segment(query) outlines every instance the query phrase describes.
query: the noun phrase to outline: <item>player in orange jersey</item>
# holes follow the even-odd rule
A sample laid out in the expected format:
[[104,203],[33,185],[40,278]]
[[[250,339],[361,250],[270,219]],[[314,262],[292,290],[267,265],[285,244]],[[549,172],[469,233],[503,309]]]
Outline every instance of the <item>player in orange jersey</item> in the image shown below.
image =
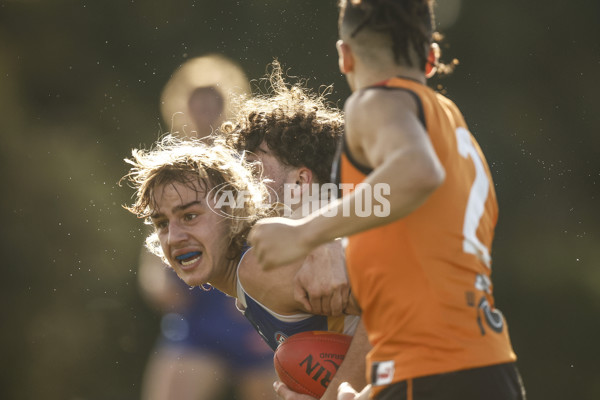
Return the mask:
[[[359,393],[347,385],[340,386],[339,400],[370,397],[381,399],[523,399],[525,395],[503,315],[495,307],[492,293],[490,252],[497,215],[497,204],[491,175],[483,154],[454,103],[425,86],[427,63],[432,59],[433,17],[431,0],[341,0],[340,39],[337,44],[340,68],[346,76],[353,93],[346,103],[346,134],[338,166],[340,182],[356,189],[317,212],[298,220],[266,219],[255,225],[250,237],[256,253],[265,267],[288,263],[303,256],[315,246],[341,236],[349,236],[346,252],[348,270],[353,293],[363,311],[363,320],[373,347],[367,359],[367,381],[372,383]],[[376,195],[376,187],[382,187],[388,207]]]

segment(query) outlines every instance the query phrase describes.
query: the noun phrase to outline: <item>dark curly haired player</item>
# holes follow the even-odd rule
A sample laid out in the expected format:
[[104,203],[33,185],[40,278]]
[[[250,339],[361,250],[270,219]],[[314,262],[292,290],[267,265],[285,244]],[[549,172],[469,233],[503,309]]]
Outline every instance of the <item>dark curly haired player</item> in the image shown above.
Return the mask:
[[[491,279],[491,248],[498,211],[493,181],[484,156],[455,104],[425,85],[434,27],[431,0],[342,0],[338,48],[340,68],[354,93],[346,102],[346,131],[339,169],[342,184],[363,184],[350,194],[301,220],[272,219],[260,221],[249,235],[257,255],[265,266],[289,263],[315,246],[337,237],[347,236],[346,261],[353,293],[363,311],[363,321],[373,348],[367,359],[367,378],[372,383],[359,394],[346,385],[340,387],[340,400],[359,398],[395,399],[520,400],[525,397],[504,317],[494,304]],[[390,213],[383,216],[375,212],[358,214],[357,205],[371,195],[368,189],[378,184],[389,184]]]
[[304,88],[301,84],[289,85],[284,80],[280,64],[276,61],[271,64],[272,72],[267,79],[273,93],[245,98],[239,107],[235,124],[227,123],[222,127],[228,143],[239,150],[249,152],[260,158],[266,175],[273,180],[272,184],[280,197],[283,198],[283,184],[287,182],[292,183],[308,183],[302,174],[289,175],[291,171],[304,167],[304,172],[310,171],[313,182],[322,184],[330,181],[332,164],[336,149],[343,133],[344,121],[340,110],[327,104],[324,95],[318,95]]

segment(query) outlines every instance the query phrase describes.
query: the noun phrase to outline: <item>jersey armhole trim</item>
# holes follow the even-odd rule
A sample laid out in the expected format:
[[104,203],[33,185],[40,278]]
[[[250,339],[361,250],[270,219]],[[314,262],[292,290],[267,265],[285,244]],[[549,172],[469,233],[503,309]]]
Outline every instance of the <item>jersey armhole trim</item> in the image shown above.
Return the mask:
[[[356,169],[362,173],[367,176],[368,175],[373,171],[373,169],[362,164],[357,161],[352,155],[349,149],[344,135],[342,139],[343,152],[346,156],[348,160]],[[341,169],[341,161],[339,164]]]
[[419,120],[422,124],[425,129],[427,128],[424,111],[423,105],[421,100],[419,96],[413,90],[406,88],[402,87],[384,86],[372,86],[364,89],[374,89],[395,90],[399,90],[404,91],[410,94],[414,99],[416,103],[417,107],[417,115]]
[[[417,107],[417,115],[425,130],[427,133],[427,126],[426,124],[424,110],[422,102],[419,96],[412,90],[406,88],[385,86],[371,86],[362,90],[370,89],[401,90],[409,93],[415,100]],[[366,176],[370,174],[373,170],[373,168],[368,167],[358,162],[352,155],[349,149],[344,135],[342,138],[342,152],[340,152],[340,156],[337,160],[341,159],[341,153],[345,154],[349,161],[355,168]],[[334,171],[336,174],[336,179],[339,183],[340,179],[341,160],[336,163],[334,161]]]

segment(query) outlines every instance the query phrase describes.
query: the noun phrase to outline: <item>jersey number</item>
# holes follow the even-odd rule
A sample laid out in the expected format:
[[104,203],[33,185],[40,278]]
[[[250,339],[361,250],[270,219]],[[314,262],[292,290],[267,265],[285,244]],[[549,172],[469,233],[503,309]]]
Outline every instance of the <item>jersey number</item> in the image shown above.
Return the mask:
[[[485,203],[488,196],[490,183],[482,160],[471,139],[471,135],[465,128],[459,127],[456,131],[458,151],[463,158],[471,158],[475,167],[476,176],[469,195],[463,225],[463,251],[470,254],[475,254],[489,269],[491,266],[491,259],[489,250],[475,235],[485,208]],[[477,307],[478,311],[477,320],[482,335],[486,334],[480,313],[482,313],[487,324],[493,331],[498,333],[503,330],[504,322],[501,312],[492,308],[484,294]],[[484,275],[478,275],[474,286],[479,290],[490,294],[491,283],[488,277]]]
[[458,150],[459,154],[464,158],[471,158],[474,164],[476,174],[474,182],[471,188],[466,209],[463,226],[463,251],[470,254],[474,254],[489,268],[491,265],[491,259],[489,249],[477,239],[476,232],[482,216],[484,212],[485,204],[488,196],[490,183],[482,160],[477,150],[473,144],[469,131],[463,127],[459,127],[456,131]]

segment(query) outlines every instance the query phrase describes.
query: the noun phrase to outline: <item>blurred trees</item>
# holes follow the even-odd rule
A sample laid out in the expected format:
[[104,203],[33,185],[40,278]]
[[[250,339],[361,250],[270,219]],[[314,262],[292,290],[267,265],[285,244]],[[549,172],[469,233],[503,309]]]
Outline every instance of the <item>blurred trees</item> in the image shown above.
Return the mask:
[[[141,373],[159,322],[138,297],[135,275],[138,251],[145,234],[144,226],[120,207],[130,201],[131,191],[117,184],[127,168],[122,161],[136,145],[147,147],[162,132],[158,104],[160,90],[172,72],[187,58],[218,51],[239,62],[251,78],[261,78],[273,57],[279,58],[292,75],[306,78],[314,89],[334,82],[333,100],[341,107],[349,92],[338,70],[335,50],[337,9],[334,1],[299,1],[224,2],[194,1],[164,2],[107,0],[103,1],[0,1],[0,169],[2,173],[2,253],[4,258],[2,329],[3,354],[1,398],[90,399],[130,399],[138,396]],[[600,386],[595,378],[600,372],[592,351],[600,334],[599,219],[597,211],[600,179],[598,102],[600,51],[599,3],[590,1],[560,2],[502,2],[463,2],[457,22],[443,30],[447,38],[442,46],[446,59],[459,58],[461,63],[452,77],[431,80],[457,102],[486,153],[495,178],[501,210],[494,256],[494,275],[497,304],[507,316],[530,399],[599,398]]]

